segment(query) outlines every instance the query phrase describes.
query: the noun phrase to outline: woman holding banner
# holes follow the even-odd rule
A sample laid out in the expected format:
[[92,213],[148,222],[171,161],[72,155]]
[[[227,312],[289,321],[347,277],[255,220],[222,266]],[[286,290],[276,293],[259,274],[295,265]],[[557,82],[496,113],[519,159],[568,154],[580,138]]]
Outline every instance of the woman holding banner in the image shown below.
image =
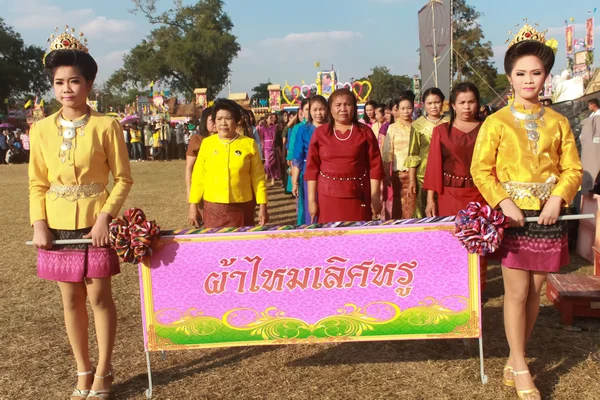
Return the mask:
[[[514,101],[504,108],[488,117],[481,127],[476,141],[471,168],[471,172],[476,186],[490,205],[501,208],[504,215],[508,216],[514,229],[506,230],[501,246],[493,256],[501,261],[505,293],[504,298],[504,323],[510,354],[504,371],[503,384],[516,388],[519,399],[537,400],[542,398],[529,371],[525,356],[527,343],[533,331],[539,310],[541,290],[549,272],[556,272],[569,263],[569,257],[566,222],[556,220],[573,199],[582,181],[582,169],[577,150],[576,142],[567,118],[540,104],[539,94],[555,62],[554,41],[545,42],[545,34],[526,24],[512,40],[504,58],[505,71],[514,90]],[[537,223],[524,224],[524,217],[538,217]]]
[[242,110],[234,101],[219,98],[213,105],[212,116],[216,124],[217,134],[205,138],[202,142],[192,175],[189,202],[188,222],[198,228],[201,223],[200,212],[198,208],[199,201],[204,200],[203,217],[205,228],[245,227],[254,225],[255,205],[259,204],[259,224],[264,225],[268,222],[267,203],[267,192],[265,182],[265,175],[258,146],[254,139],[237,133],[237,129],[242,120]]
[[[33,243],[38,249],[37,275],[43,279],[57,281],[62,295],[66,331],[76,360],[78,383],[70,399],[100,399],[109,397],[112,385],[111,360],[116,333],[117,315],[111,288],[111,277],[120,272],[119,260],[115,251],[109,247],[109,223],[118,213],[130,190],[132,183],[127,149],[121,128],[117,121],[90,109],[85,102],[92,90],[98,67],[81,38],[76,38],[72,29],[51,37],[50,51],[44,58],[45,70],[52,80],[55,96],[63,106],[58,112],[31,126],[31,161],[29,165],[30,219],[34,229]],[[95,371],[91,364],[88,347],[88,314],[86,304],[88,297],[93,311],[98,347],[98,362]],[[92,245],[53,246],[53,241],[59,239],[76,239],[91,238]],[[114,186],[110,194],[106,189],[109,173],[114,177]]]
[[310,141],[305,176],[307,182],[309,209],[312,222],[318,219],[319,223],[343,221],[369,221],[381,212],[380,183],[384,176],[379,146],[371,128],[358,122],[357,113],[357,101],[355,96],[349,89],[338,89],[329,97],[328,106],[332,121],[316,129]]

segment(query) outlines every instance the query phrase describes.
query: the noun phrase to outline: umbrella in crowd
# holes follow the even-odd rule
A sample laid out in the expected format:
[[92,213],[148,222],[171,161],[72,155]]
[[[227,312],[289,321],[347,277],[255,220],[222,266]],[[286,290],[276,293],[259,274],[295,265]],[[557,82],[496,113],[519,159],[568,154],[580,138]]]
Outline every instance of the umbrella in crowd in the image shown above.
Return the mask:
[[6,128],[10,129],[15,128],[15,126],[9,123],[2,123],[1,125],[0,123],[0,128]]
[[123,125],[126,124],[134,123],[139,121],[139,117],[136,115],[130,115],[121,120],[120,123],[121,124]]

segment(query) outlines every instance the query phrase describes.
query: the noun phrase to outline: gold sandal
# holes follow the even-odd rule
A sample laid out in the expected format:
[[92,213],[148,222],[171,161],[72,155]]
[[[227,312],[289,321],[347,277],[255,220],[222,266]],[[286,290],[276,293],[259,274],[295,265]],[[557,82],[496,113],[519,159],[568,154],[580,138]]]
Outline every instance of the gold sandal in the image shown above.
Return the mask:
[[[506,365],[503,370],[503,379],[502,381],[505,386],[510,387],[515,387],[514,374],[514,369],[510,366]],[[510,378],[506,376],[509,374]]]
[[[519,399],[524,400],[541,400],[541,394],[538,389],[534,387],[535,388],[520,390],[516,389],[516,392]],[[521,375],[530,374],[530,370],[518,371],[514,371],[513,369],[513,376]]]
[[[71,395],[71,400],[77,399],[78,398],[87,399],[88,396],[90,392],[90,390],[84,390],[76,388],[75,388],[72,394]],[[91,370],[89,371],[81,372],[77,372],[77,376],[83,376],[90,375],[94,372]]]

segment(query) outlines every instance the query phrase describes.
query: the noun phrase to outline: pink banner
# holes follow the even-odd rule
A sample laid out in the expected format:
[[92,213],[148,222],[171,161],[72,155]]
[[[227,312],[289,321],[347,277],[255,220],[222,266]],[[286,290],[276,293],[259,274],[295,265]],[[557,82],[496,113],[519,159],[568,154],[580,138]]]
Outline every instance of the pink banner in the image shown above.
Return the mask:
[[587,51],[592,51],[594,48],[594,18],[592,17],[587,19],[586,24],[586,30],[585,47]]
[[573,52],[573,42],[574,38],[573,33],[573,27],[572,25],[570,26],[566,26],[566,52],[568,57],[572,56]]
[[146,349],[151,351],[228,346],[346,341],[481,337],[478,257],[467,253],[453,236],[454,224],[443,223],[349,228],[326,228],[320,229],[175,236],[162,238],[153,256],[139,268]]

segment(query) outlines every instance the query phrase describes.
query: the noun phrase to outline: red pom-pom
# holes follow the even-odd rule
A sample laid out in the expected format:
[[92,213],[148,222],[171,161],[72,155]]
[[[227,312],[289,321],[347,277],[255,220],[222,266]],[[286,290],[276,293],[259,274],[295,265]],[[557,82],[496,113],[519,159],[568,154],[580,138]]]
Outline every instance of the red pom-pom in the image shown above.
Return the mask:
[[498,249],[503,238],[504,228],[508,226],[509,220],[499,211],[492,208],[488,205],[482,207],[478,202],[470,202],[465,210],[460,211],[455,221],[455,235],[464,247],[472,254],[478,254],[484,256],[494,252]]
[[122,260],[129,263],[139,263],[142,258],[152,254],[152,246],[154,242],[160,235],[160,227],[153,221],[147,221],[145,215],[141,209],[135,208],[131,208],[126,210],[123,216],[124,219],[115,219],[110,223],[109,232],[110,243]]

